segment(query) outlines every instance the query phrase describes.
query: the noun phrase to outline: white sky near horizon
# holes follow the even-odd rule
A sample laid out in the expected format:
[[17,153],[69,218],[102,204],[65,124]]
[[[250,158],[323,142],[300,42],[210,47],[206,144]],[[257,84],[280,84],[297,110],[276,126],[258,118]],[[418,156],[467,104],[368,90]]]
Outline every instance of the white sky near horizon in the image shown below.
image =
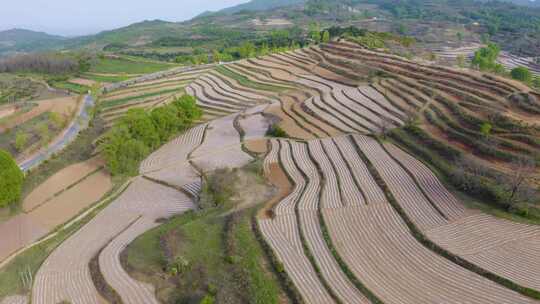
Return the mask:
[[88,1],[70,0],[3,0],[0,10],[0,31],[15,28],[21,28],[38,31],[42,31],[52,34],[71,36],[91,34],[104,30],[108,30],[125,26],[139,21],[159,19],[169,21],[182,21],[187,20],[207,10],[213,11],[232,6],[238,4],[248,2],[248,0],[136,0],[92,0]]

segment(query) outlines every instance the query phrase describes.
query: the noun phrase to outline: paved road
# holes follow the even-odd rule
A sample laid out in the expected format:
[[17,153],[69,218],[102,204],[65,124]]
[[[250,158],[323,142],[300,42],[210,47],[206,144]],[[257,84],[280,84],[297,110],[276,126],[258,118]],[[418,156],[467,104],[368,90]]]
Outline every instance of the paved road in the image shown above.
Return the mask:
[[69,127],[64,132],[61,137],[57,138],[54,142],[50,143],[46,149],[39,152],[22,161],[19,165],[22,170],[26,172],[26,171],[37,166],[49,158],[56,153],[60,152],[62,150],[68,145],[75,140],[79,133],[88,126],[90,118],[89,109],[93,107],[95,103],[91,95],[86,95],[77,115],[72,121]]

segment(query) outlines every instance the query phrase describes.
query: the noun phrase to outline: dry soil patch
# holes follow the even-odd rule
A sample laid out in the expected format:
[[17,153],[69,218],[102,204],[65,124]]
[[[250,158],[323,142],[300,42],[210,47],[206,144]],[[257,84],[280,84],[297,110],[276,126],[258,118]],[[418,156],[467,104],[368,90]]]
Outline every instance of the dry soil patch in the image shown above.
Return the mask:
[[278,163],[271,163],[267,172],[265,172],[265,176],[270,183],[278,189],[278,191],[274,197],[268,201],[264,207],[259,211],[258,217],[263,219],[270,218],[272,213],[271,211],[277,203],[278,203],[291,193],[293,187],[284,171]]
[[54,197],[54,195],[64,190],[75,183],[76,183],[91,173],[97,170],[104,165],[104,161],[98,158],[92,158],[92,159],[66,167],[48,179],[28,195],[23,202],[23,210],[27,212],[45,203]]
[[35,107],[31,110],[23,114],[19,115],[0,124],[0,133],[15,126],[23,123],[45,112],[55,112],[59,114],[65,115],[69,115],[75,111],[77,107],[77,97],[63,97],[61,98],[49,99],[36,102],[38,106]]
[[100,200],[112,187],[112,181],[110,175],[105,172],[105,170],[101,170],[84,179],[84,180],[32,211],[29,215],[35,222],[40,223],[47,228],[52,229],[66,222],[94,203]]
[[244,142],[244,146],[250,151],[255,153],[262,154],[267,152],[267,139],[256,139],[254,140],[249,140]]
[[86,86],[88,86],[90,87],[96,84],[97,82],[93,80],[81,78],[73,78],[74,79],[70,79],[68,82],[75,84]]

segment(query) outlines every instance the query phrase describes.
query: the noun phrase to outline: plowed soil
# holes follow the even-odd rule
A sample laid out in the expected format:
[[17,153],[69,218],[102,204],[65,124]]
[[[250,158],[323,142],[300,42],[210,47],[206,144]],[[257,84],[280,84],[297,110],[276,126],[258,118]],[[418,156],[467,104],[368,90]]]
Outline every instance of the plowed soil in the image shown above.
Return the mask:
[[104,161],[98,158],[94,158],[87,161],[69,166],[60,171],[48,179],[28,195],[23,202],[23,211],[28,212],[45,203],[54,197],[54,195],[64,190],[73,184],[78,182],[86,176],[97,170],[104,165]]

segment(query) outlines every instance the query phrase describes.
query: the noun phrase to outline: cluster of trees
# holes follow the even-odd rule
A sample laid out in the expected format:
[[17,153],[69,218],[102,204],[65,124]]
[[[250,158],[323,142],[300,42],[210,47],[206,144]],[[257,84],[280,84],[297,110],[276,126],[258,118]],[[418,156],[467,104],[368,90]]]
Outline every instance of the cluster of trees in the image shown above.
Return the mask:
[[[267,36],[255,41],[245,41],[237,45],[219,49],[214,49],[211,54],[202,49],[195,49],[193,54],[177,56],[175,61],[179,63],[199,65],[214,62],[225,62],[267,55],[273,53],[282,52],[299,48],[307,43],[303,35],[302,29],[295,27],[290,29],[276,30],[271,31]],[[318,42],[321,40],[324,35],[322,35]]]
[[489,71],[497,73],[504,73],[505,71],[504,67],[496,61],[500,53],[500,49],[498,45],[494,43],[488,43],[488,45],[475,52],[474,56],[472,60],[471,65],[475,68],[477,68],[482,71]]
[[521,81],[529,85],[532,85],[533,87],[540,88],[540,76],[534,76],[532,72],[527,68],[522,66],[515,68],[511,70],[510,75],[513,79]]
[[8,206],[19,201],[21,194],[22,187],[24,176],[21,170],[16,163],[12,156],[7,152],[3,150],[0,150],[0,209]]
[[58,75],[61,74],[70,74],[74,73],[85,72],[90,69],[92,57],[88,55],[82,55],[70,56],[62,54],[50,53],[33,53],[31,54],[22,54],[16,55],[0,60],[0,73],[7,73],[12,72],[16,73],[21,72],[30,72],[50,74]]
[[138,172],[138,167],[141,161],[157,148],[170,140],[172,136],[189,128],[197,120],[202,116],[202,110],[197,106],[195,97],[185,95],[176,99],[170,104],[157,108],[150,112],[140,109],[131,109],[127,113],[107,134],[102,144],[102,151],[107,162],[107,169],[114,175],[136,175]]

